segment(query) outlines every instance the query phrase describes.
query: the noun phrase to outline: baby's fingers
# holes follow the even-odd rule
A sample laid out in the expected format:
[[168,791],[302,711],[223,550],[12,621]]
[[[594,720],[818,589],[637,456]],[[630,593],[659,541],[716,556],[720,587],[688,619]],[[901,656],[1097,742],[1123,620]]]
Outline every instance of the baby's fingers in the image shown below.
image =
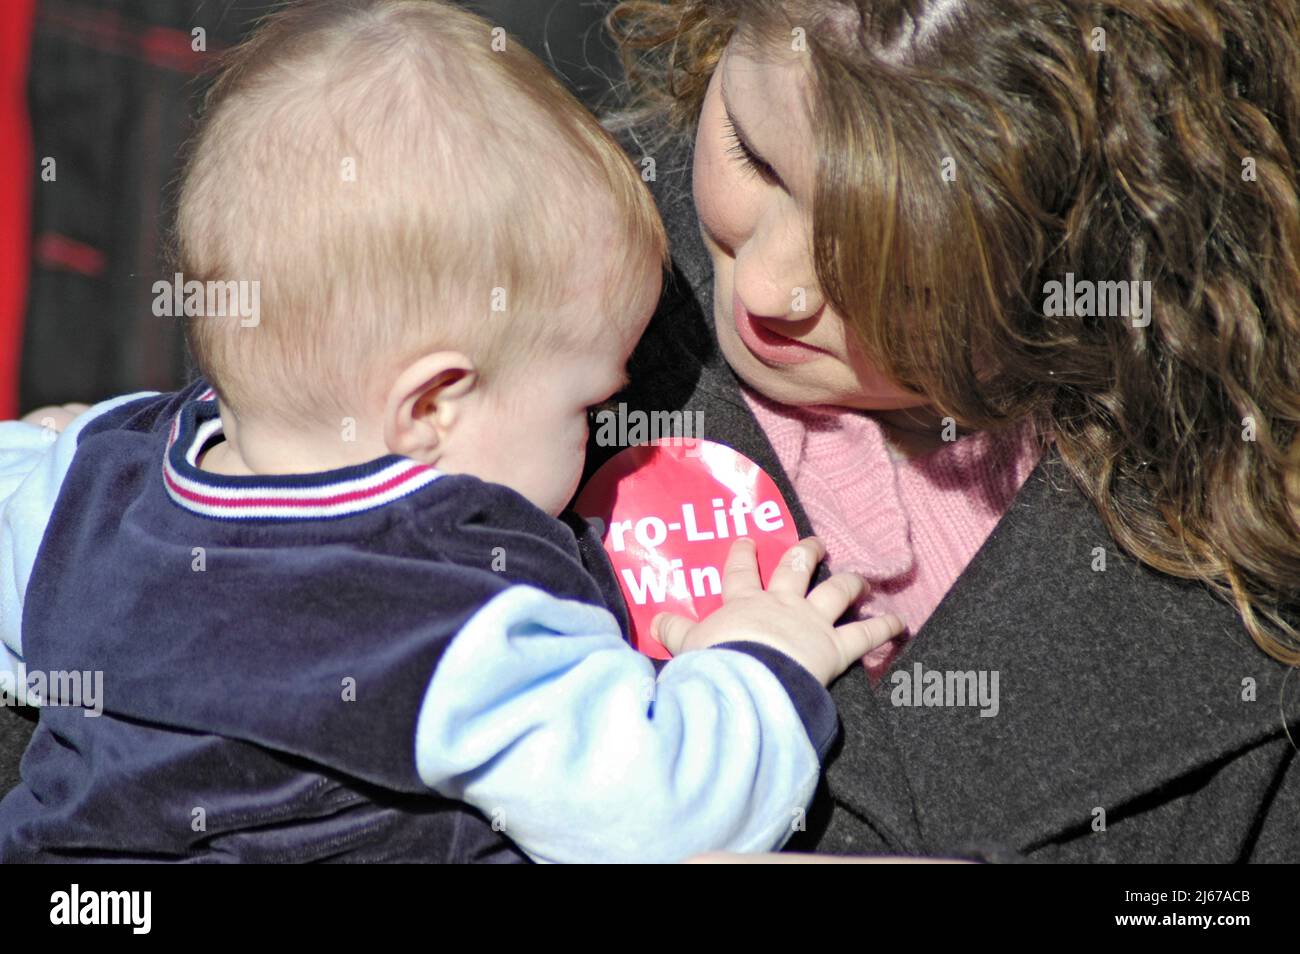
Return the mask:
[[651,637],[659,642],[674,656],[678,655],[683,649],[687,637],[696,621],[680,615],[665,612],[657,614],[651,621]]
[[768,592],[796,598],[805,596],[817,565],[826,555],[825,547],[817,537],[809,537],[790,548],[783,554],[767,585]]
[[729,551],[723,568],[722,585],[722,598],[724,603],[763,591],[757,563],[756,545],[752,539],[742,537],[734,541]]
[[905,630],[906,625],[901,618],[893,614],[851,622],[835,628],[836,642],[841,654],[841,672],[872,650],[899,635]]
[[807,596],[807,601],[832,625],[852,605],[861,597],[866,587],[866,583],[862,576],[855,573],[844,572],[835,574],[815,587]]

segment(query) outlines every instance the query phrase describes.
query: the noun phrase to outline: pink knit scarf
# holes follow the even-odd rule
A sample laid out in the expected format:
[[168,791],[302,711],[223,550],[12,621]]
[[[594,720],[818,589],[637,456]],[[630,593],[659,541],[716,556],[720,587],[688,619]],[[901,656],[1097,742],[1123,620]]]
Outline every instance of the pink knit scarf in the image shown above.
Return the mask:
[[864,657],[863,663],[872,681],[878,680],[905,643],[919,630],[994,528],[1037,462],[1042,447],[1029,426],[1004,434],[972,433],[916,458],[892,455],[882,427],[864,412],[829,406],[797,407],[776,404],[742,387],[746,399],[790,479],[813,528],[827,548],[830,570],[860,572],[869,582],[868,592],[856,609],[860,615],[899,614],[909,625],[903,636]]

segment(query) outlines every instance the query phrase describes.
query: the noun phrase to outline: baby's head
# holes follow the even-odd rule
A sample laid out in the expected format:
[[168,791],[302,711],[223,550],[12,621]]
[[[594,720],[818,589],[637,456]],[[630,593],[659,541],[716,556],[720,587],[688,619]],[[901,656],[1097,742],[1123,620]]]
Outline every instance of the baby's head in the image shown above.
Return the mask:
[[258,282],[258,322],[211,315],[187,318],[187,338],[201,370],[218,393],[226,439],[254,472],[323,470],[393,453],[510,486],[552,514],[560,511],[576,487],[585,448],[587,409],[619,389],[627,358],[655,306],[667,257],[663,226],[637,170],[614,141],[539,61],[497,27],[450,4],[428,0],[317,0],[278,11],[234,52],[212,88],[181,186],[177,223],[179,267],[186,282]]

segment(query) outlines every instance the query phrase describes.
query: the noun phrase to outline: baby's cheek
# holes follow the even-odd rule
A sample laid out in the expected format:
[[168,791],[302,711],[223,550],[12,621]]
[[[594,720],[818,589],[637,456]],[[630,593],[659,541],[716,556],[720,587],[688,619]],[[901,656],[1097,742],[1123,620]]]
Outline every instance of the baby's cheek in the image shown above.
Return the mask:
[[573,439],[568,445],[564,461],[560,463],[560,467],[568,474],[574,482],[580,479],[584,467],[587,444],[586,426],[578,430]]

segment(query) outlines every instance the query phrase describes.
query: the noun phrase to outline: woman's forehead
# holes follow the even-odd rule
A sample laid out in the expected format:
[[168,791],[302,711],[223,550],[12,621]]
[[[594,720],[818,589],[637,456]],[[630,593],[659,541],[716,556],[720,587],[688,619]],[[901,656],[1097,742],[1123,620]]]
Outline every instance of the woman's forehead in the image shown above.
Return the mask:
[[813,171],[814,143],[806,93],[808,87],[806,53],[789,52],[775,56],[755,55],[746,43],[740,43],[733,37],[719,64],[719,93],[727,114],[740,129],[746,142],[779,172],[795,192],[805,192],[804,186],[810,184]]

